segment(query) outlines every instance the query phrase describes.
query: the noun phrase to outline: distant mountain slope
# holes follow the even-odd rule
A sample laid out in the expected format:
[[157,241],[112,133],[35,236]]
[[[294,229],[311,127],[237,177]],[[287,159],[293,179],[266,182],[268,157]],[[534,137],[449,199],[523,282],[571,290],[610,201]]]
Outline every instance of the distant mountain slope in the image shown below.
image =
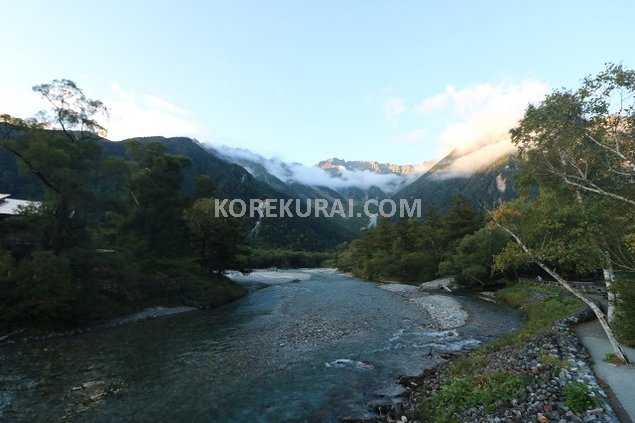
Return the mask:
[[343,169],[351,171],[362,171],[367,170],[379,174],[386,174],[409,175],[415,173],[420,174],[424,173],[435,164],[435,160],[422,162],[415,165],[399,165],[391,163],[381,163],[374,161],[347,161],[337,158],[331,158],[317,163],[315,167],[327,170],[335,174]]
[[[169,154],[182,155],[190,159],[191,163],[184,171],[185,180],[183,190],[187,194],[192,194],[194,178],[202,174],[211,176],[216,186],[216,196],[221,198],[260,199],[271,198],[275,199],[296,198],[287,192],[280,191],[269,185],[258,180],[241,166],[220,159],[209,153],[200,143],[188,138],[143,137],[114,142],[106,139],[99,140],[105,156],[113,156],[131,160],[131,156],[125,147],[135,140],[143,144],[155,141],[163,144]],[[253,232],[256,244],[268,248],[290,248],[300,250],[322,250],[332,248],[357,236],[359,225],[353,225],[341,218],[307,217],[309,218],[261,219],[259,223],[256,218],[252,222],[252,229],[258,226],[258,230]],[[7,192],[18,198],[33,199],[42,199],[44,192],[40,182],[29,174],[21,175],[18,162],[12,154],[0,147],[0,192]]]
[[325,194],[327,199],[336,198],[363,201],[371,198],[384,199],[424,173],[434,162],[426,162],[416,165],[399,165],[369,161],[346,161],[334,158],[320,162],[312,167],[296,163],[288,163],[276,158],[268,159],[248,150],[232,148],[224,146],[205,146],[208,150],[218,158],[243,166],[257,179],[283,191],[290,192],[303,198],[322,198]]
[[424,210],[428,204],[432,204],[440,210],[444,210],[452,196],[458,193],[465,197],[476,206],[483,206],[493,208],[518,196],[518,193],[513,183],[513,176],[518,168],[518,163],[514,155],[505,155],[494,162],[470,174],[463,174],[452,171],[452,165],[463,156],[455,151],[453,151],[441,160],[422,176],[395,194],[392,198],[399,199],[421,199]]

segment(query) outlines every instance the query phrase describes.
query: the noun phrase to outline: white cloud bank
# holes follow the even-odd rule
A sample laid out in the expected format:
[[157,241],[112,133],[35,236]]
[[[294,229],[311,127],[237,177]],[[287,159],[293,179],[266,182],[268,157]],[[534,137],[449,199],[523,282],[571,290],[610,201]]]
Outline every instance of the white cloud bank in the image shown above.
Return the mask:
[[173,104],[168,101],[152,95],[136,93],[132,91],[122,89],[118,84],[112,84],[108,99],[104,101],[110,112],[110,117],[108,125],[108,138],[115,140],[143,136],[159,135],[167,137],[176,136],[186,136],[195,137],[201,133],[201,126],[192,119],[189,112]]
[[416,107],[416,111],[422,114],[441,113],[451,113],[457,122],[443,129],[439,138],[442,156],[455,149],[462,156],[453,163],[448,172],[452,174],[470,174],[494,162],[503,156],[515,152],[515,147],[511,142],[509,131],[522,118],[528,104],[537,102],[543,99],[549,88],[546,84],[534,81],[525,80],[515,84],[507,81],[497,84],[481,84],[458,90],[450,84],[443,92],[425,99]]
[[[248,162],[257,163],[264,167],[267,172],[286,183],[297,183],[310,186],[322,186],[337,190],[355,187],[363,189],[367,189],[374,186],[389,194],[393,193],[403,186],[406,181],[411,181],[415,174],[405,176],[394,174],[378,174],[368,170],[351,171],[342,167],[338,169],[337,175],[320,168],[307,166],[299,163],[287,163],[279,158],[273,157],[268,159],[248,150],[229,147],[224,145],[220,146],[215,145],[211,147],[220,155],[235,163],[242,165],[252,174],[256,174],[255,168],[249,166]],[[420,176],[428,168],[422,166],[416,169],[416,176]]]
[[[98,117],[100,123],[108,129],[108,138],[114,140],[136,137],[157,135],[168,136],[186,136],[195,137],[201,134],[202,126],[193,120],[189,112],[165,100],[153,95],[135,92],[121,88],[118,84],[113,83],[105,96],[101,99],[109,109],[109,119]],[[33,116],[39,111],[48,108],[49,104],[37,94],[32,91],[30,87],[15,87],[0,81],[0,113],[7,113],[17,117],[26,118]]]

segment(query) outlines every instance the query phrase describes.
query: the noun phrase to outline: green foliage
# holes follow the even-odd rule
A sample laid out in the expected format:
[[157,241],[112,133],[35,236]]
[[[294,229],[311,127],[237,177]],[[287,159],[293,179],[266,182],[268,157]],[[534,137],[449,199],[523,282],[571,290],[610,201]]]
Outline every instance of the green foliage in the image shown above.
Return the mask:
[[635,306],[635,281],[632,274],[626,274],[621,277],[613,284],[612,289],[615,296],[615,320],[613,324],[614,329],[620,341],[628,346],[635,347]]
[[165,154],[165,148],[159,143],[150,143],[143,146],[142,151],[142,156],[138,164],[138,169],[132,176],[130,182],[130,194],[132,201],[126,217],[122,220],[120,232],[129,235],[132,239],[125,241],[135,245],[138,254],[150,254],[167,257],[181,254],[186,247],[187,240],[185,222],[183,217],[186,201],[180,189],[183,182],[183,170],[189,163],[186,158]]
[[624,202],[635,199],[632,183],[633,169],[631,162],[635,152],[633,138],[635,131],[635,71],[625,69],[620,65],[608,64],[605,70],[596,75],[585,78],[581,87],[576,90],[556,90],[545,98],[539,105],[530,105],[517,128],[511,131],[513,141],[518,147],[524,159],[521,176],[521,186],[537,182],[543,186],[607,197]]
[[566,385],[563,391],[565,405],[573,411],[577,413],[582,413],[596,405],[599,401],[592,395],[591,391],[587,385],[578,381],[573,381]]
[[480,229],[474,233],[464,236],[460,241],[454,254],[440,264],[438,273],[455,275],[455,281],[460,285],[464,287],[475,287],[482,288],[494,281],[495,275],[493,264],[494,258],[505,246],[508,241],[508,236],[499,230],[485,227]]
[[56,322],[66,321],[74,303],[77,299],[79,294],[77,287],[72,283],[71,270],[68,260],[57,256],[52,251],[38,251],[33,254],[31,259],[23,261],[13,267],[11,262],[5,257],[3,261],[3,270],[4,276],[0,281],[0,301],[2,305],[0,315],[0,320],[8,322],[18,322],[23,319],[40,325],[47,326],[55,325]]
[[579,203],[572,197],[544,190],[538,197],[531,200],[520,199],[505,204],[493,212],[493,218],[495,222],[511,231],[518,236],[531,252],[524,251],[512,240],[495,259],[495,267],[500,270],[512,268],[540,260],[566,273],[593,271],[605,265],[605,257],[602,251],[602,242],[606,211],[603,211],[593,203]]
[[463,197],[455,196],[452,201],[446,217],[440,217],[434,208],[429,209],[425,221],[403,219],[394,224],[381,219],[376,227],[364,230],[360,238],[351,242],[338,258],[338,268],[369,280],[382,280],[393,279],[406,282],[420,282],[434,278],[438,274],[440,262],[450,257],[463,237],[476,231],[483,225],[482,217]]
[[247,252],[246,223],[243,219],[235,218],[228,214],[228,217],[223,217],[215,208],[214,199],[208,198],[201,198],[196,201],[185,214],[185,218],[190,234],[190,239],[195,251],[199,255],[200,264],[212,274],[219,274],[228,269],[243,271],[248,271],[246,256]]
[[537,287],[518,284],[496,292],[496,297],[504,303],[516,308],[522,308],[527,316],[527,320],[521,329],[508,336],[503,338],[502,342],[518,343],[530,337],[542,334],[550,329],[557,321],[581,311],[584,306],[582,302],[563,288]]
[[621,359],[613,353],[607,353],[605,356],[604,361],[605,361],[612,364],[619,365],[623,365],[627,363],[625,361]]
[[561,369],[565,369],[571,367],[571,363],[566,360],[557,358],[556,356],[542,352],[540,356],[540,362],[543,364],[553,366]]
[[[0,116],[0,145],[4,150],[0,163],[4,163],[8,151],[24,173],[32,176],[44,194],[39,204],[14,217],[3,218],[0,223],[0,328],[58,329],[63,327],[87,325],[147,306],[156,305],[196,304],[202,306],[218,305],[244,294],[244,290],[219,274],[227,268],[246,269],[240,257],[246,245],[246,229],[237,222],[208,219],[209,200],[200,200],[190,209],[190,200],[183,194],[184,174],[190,163],[185,157],[167,154],[162,143],[129,143],[128,161],[113,157],[104,157],[98,135],[105,135],[105,130],[95,118],[105,110],[101,102],[88,99],[72,81],[61,80],[34,87],[54,108],[48,113],[41,113],[37,119],[27,121],[4,115]],[[198,195],[208,195],[214,188],[214,183],[207,175],[197,179]],[[201,248],[203,236],[208,244]],[[185,216],[190,217],[188,229]]]
[[523,390],[528,384],[528,379],[521,376],[501,371],[477,377],[457,378],[442,387],[440,391],[423,400],[419,411],[422,418],[435,422],[446,422],[452,419],[453,414],[473,407],[483,406],[487,412],[491,413],[502,407],[505,403],[520,396]]
[[299,251],[280,249],[261,249],[255,248],[250,251],[249,260],[250,265],[254,268],[267,268],[271,267],[284,268],[301,268],[305,267],[309,268],[322,267],[326,265],[325,262],[334,258],[335,254],[331,252],[321,252]]

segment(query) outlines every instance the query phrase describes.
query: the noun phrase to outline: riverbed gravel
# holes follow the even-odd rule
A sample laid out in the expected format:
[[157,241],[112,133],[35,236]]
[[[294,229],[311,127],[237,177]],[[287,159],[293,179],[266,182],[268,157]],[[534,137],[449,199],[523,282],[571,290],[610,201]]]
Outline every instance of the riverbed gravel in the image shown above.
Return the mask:
[[[483,368],[483,373],[505,371],[514,374],[527,376],[531,383],[513,400],[500,403],[498,411],[489,413],[482,407],[470,408],[454,416],[458,421],[476,423],[526,422],[539,423],[588,423],[592,422],[619,423],[618,419],[610,405],[605,391],[598,381],[590,366],[590,356],[573,331],[572,326],[580,322],[590,320],[590,309],[578,315],[560,321],[546,334],[528,339],[520,345],[508,346],[487,356],[487,361]],[[370,421],[377,422],[411,421],[420,422],[417,410],[422,399],[440,390],[443,383],[443,371],[455,356],[433,369],[426,371],[418,377],[404,377],[399,381],[406,389],[403,403],[377,410],[382,415]],[[596,403],[584,412],[574,412],[565,404],[564,387],[575,380],[588,386]]]

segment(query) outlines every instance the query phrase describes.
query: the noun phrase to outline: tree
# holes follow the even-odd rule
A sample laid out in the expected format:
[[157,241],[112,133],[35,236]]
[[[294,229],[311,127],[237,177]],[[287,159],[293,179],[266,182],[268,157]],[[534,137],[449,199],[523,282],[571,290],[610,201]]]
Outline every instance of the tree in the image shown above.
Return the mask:
[[[630,222],[635,212],[635,71],[625,69],[620,65],[608,64],[605,70],[594,76],[589,76],[584,79],[580,88],[576,90],[556,90],[537,106],[530,105],[518,126],[511,131],[512,139],[524,159],[520,176],[521,185],[528,186],[535,183],[553,190],[575,192],[577,204],[603,199],[613,222],[618,215]],[[629,222],[620,226],[608,225],[601,235],[605,243],[600,246],[604,260],[600,267],[604,269],[605,280],[609,293],[609,318],[613,316],[614,292],[611,288],[614,278],[613,267],[635,271],[635,246],[628,241],[635,237],[635,227]]]
[[473,233],[483,225],[483,217],[471,204],[467,199],[460,194],[455,194],[449,202],[447,216],[444,223],[445,240],[447,244],[458,241],[466,235]]
[[201,198],[195,202],[185,214],[185,218],[190,234],[191,242],[199,257],[199,261],[202,267],[208,270],[210,276],[218,276],[229,269],[245,272],[249,270],[246,263],[245,256],[247,252],[247,232],[245,222],[240,218],[217,216],[213,198]]
[[586,77],[578,90],[556,90],[537,106],[530,105],[518,126],[511,131],[512,138],[524,159],[525,173],[542,182],[565,184],[574,190],[603,196],[635,206],[635,70],[625,70],[621,65],[608,64],[604,71],[595,76]]
[[101,101],[88,99],[73,81],[65,80],[55,80],[50,84],[44,84],[33,87],[34,91],[42,95],[53,106],[49,112],[41,112],[34,118],[25,120],[2,114],[3,139],[1,146],[17,157],[23,169],[36,177],[46,188],[46,197],[39,212],[44,224],[40,229],[42,247],[57,254],[87,240],[86,228],[92,214],[99,213],[99,200],[91,188],[94,181],[104,176],[100,165],[101,148],[93,139],[99,135],[105,135],[105,128],[95,119],[98,115],[108,113]]
[[60,79],[47,84],[34,85],[33,90],[47,100],[52,105],[52,110],[39,112],[36,119],[44,127],[48,129],[60,129],[72,142],[99,137],[104,137],[108,134],[106,128],[97,120],[98,116],[108,117],[108,110],[101,101],[87,98],[83,92],[72,80]]
[[555,267],[563,268],[572,267],[580,271],[597,269],[604,260],[597,244],[597,235],[602,229],[602,222],[582,207],[574,202],[556,198],[552,195],[544,194],[531,201],[520,199],[506,204],[491,212],[492,225],[508,234],[513,240],[496,256],[495,265],[499,270],[528,263],[536,264],[566,289],[592,309],[605,332],[617,357],[628,362],[622,351],[604,314],[597,305],[575,289],[556,271]]
[[459,285],[467,287],[484,287],[495,278],[494,257],[504,248],[508,241],[508,236],[500,230],[488,227],[484,227],[473,233],[465,236],[459,243],[454,253],[446,260],[441,263],[439,269],[439,274],[455,275],[455,280]]
[[185,157],[166,154],[164,145],[157,142],[151,142],[143,146],[133,144],[133,148],[138,147],[138,165],[129,182],[129,191],[131,203],[127,216],[121,221],[120,232],[124,234],[128,234],[133,238],[125,240],[125,244],[130,245],[139,256],[176,257],[187,254],[186,226],[183,216],[187,201],[181,190],[184,179],[183,170],[191,162]]

